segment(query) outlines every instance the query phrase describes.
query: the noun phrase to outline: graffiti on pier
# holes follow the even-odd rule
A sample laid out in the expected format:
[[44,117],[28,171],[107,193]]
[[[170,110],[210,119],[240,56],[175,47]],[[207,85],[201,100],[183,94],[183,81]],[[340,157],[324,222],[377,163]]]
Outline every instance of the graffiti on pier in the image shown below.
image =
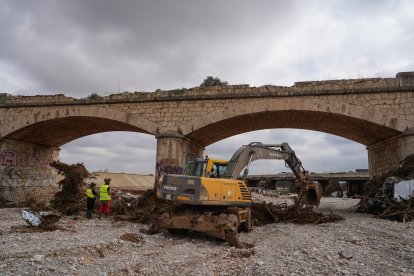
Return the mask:
[[16,151],[12,150],[6,150],[2,152],[1,157],[1,165],[3,166],[7,166],[9,165],[13,166],[17,166],[17,156]]
[[183,168],[177,165],[178,162],[174,159],[165,159],[156,163],[156,176],[158,177],[162,175],[163,174],[182,174],[183,172]]
[[49,164],[52,161],[57,158],[57,151],[52,148],[37,147],[32,145],[27,145],[19,143],[7,142],[0,142],[0,187],[11,189],[35,187],[47,187],[56,186],[56,173],[51,168]]
[[0,186],[11,186],[15,187],[19,186],[23,187],[36,186],[54,186],[56,183],[56,176],[48,172],[35,171],[18,169],[12,166],[7,166],[0,169]]
[[6,149],[1,152],[1,166],[11,166],[18,167],[16,166],[25,167],[29,167],[44,168],[51,169],[49,164],[52,160],[52,153],[50,152],[46,153],[43,151],[37,149],[17,151],[13,149]]
[[12,166],[7,166],[3,168],[2,169],[1,179],[1,183],[6,182],[8,182],[9,185],[13,184],[13,182],[17,182],[15,183],[19,184],[23,181],[24,177],[22,171],[18,169],[16,169]]

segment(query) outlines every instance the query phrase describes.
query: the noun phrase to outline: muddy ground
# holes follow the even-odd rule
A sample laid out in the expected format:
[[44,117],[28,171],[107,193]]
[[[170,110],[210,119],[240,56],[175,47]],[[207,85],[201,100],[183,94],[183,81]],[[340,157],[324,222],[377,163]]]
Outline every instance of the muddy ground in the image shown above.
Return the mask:
[[[345,220],[332,223],[314,225],[280,224],[270,224],[260,227],[255,227],[251,233],[240,233],[241,241],[257,244],[253,249],[236,249],[221,241],[195,233],[180,237],[164,232],[149,236],[140,233],[140,229],[148,227],[147,225],[109,219],[94,219],[89,221],[82,217],[75,220],[69,216],[62,217],[55,231],[33,231],[20,217],[19,209],[0,209],[0,275],[201,275],[375,275],[414,275],[414,222],[402,223],[372,218],[372,215],[354,213],[351,209],[359,200],[351,199],[322,198],[320,210],[328,214],[331,210],[344,216]],[[281,201],[277,199],[257,196],[270,201]]]

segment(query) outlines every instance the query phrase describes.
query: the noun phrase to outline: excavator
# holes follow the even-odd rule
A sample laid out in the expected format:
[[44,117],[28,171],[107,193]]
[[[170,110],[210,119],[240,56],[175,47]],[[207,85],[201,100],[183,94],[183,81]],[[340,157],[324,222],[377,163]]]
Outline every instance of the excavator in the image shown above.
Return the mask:
[[157,198],[173,204],[169,211],[162,214],[158,219],[149,229],[146,233],[151,234],[158,232],[163,228],[174,234],[184,234],[190,230],[201,232],[225,240],[231,245],[239,248],[244,246],[237,237],[237,232],[242,231],[249,232],[252,228],[252,220],[250,207],[252,203],[251,195],[246,183],[250,165],[253,161],[263,159],[273,159],[284,160],[286,164],[292,171],[296,177],[300,186],[299,203],[318,206],[321,194],[321,188],[319,184],[310,180],[307,172],[303,167],[301,162],[297,157],[295,153],[287,143],[277,144],[263,144],[259,142],[253,142],[238,148],[229,161],[209,158],[199,158],[188,162],[183,175],[166,174],[161,177],[160,186],[157,190]]

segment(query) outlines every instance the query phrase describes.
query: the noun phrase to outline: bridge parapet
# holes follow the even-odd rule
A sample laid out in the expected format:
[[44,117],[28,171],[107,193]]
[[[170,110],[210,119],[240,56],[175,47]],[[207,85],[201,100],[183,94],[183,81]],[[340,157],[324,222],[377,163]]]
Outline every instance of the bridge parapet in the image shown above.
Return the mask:
[[414,86],[414,72],[401,72],[396,75],[396,76],[399,81],[400,86]]
[[6,93],[0,93],[0,107],[4,106],[8,106],[25,105],[29,106],[37,104],[41,104],[50,103],[54,105],[64,103],[71,103],[76,101],[76,99],[72,97],[68,97],[63,94],[49,95],[24,96],[14,96],[10,94]]
[[360,89],[375,88],[379,88],[400,87],[398,78],[368,78],[366,79],[342,79],[338,80],[318,81],[295,82],[294,87],[300,87],[306,91],[319,90],[349,90]]
[[275,97],[284,97],[316,95],[339,94],[380,93],[388,93],[394,91],[411,91],[414,84],[414,72],[402,72],[397,74],[397,78],[375,78],[334,80],[318,81],[296,82],[291,87],[268,85],[257,87],[251,87],[247,84],[237,85],[217,86],[205,88],[197,87],[186,89],[180,89],[163,91],[158,89],[154,92],[126,92],[90,98],[84,98],[78,99],[61,94],[53,95],[21,96],[15,96],[5,93],[0,93],[0,107],[59,105],[77,105],[107,103],[144,102],[150,102],[182,100],[192,100],[238,98]]

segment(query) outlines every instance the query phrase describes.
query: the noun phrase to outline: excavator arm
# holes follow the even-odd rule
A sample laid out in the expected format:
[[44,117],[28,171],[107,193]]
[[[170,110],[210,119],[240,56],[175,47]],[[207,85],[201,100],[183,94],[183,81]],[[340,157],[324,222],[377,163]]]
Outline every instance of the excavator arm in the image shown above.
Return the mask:
[[300,184],[301,191],[299,197],[302,204],[308,203],[317,206],[319,205],[322,190],[319,184],[310,180],[307,172],[303,167],[301,162],[295,153],[287,143],[277,144],[263,144],[259,142],[254,142],[243,146],[234,153],[224,174],[224,178],[229,178],[236,179],[244,168],[243,176],[244,182],[246,180],[251,162],[263,159],[271,159],[284,160],[296,177]]

